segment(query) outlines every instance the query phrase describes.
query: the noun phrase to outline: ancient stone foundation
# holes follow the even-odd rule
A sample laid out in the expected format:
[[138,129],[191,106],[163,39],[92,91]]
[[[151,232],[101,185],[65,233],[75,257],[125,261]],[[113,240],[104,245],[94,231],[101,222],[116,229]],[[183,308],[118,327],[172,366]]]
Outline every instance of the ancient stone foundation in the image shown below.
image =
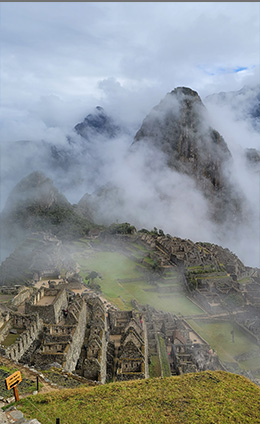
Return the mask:
[[40,317],[44,322],[51,323],[58,323],[62,316],[62,309],[67,309],[68,303],[65,289],[61,290],[57,289],[42,288],[35,292],[29,300],[25,302],[25,314],[38,313]]
[[29,348],[33,342],[37,339],[42,327],[42,322],[39,318],[38,314],[25,315],[17,314],[12,314],[10,319],[5,323],[0,332],[0,353],[5,356],[6,356],[15,361],[19,361],[20,359]]
[[[84,338],[86,319],[86,304],[82,298],[78,295],[74,295],[69,302],[67,309],[63,309],[63,314],[62,318],[58,324],[45,324],[43,329],[44,331],[44,336],[40,347],[34,355],[34,362],[37,367],[42,368],[48,366],[52,363],[59,363],[66,371],[70,372],[74,371],[80,353]],[[63,305],[64,303],[59,302]]]

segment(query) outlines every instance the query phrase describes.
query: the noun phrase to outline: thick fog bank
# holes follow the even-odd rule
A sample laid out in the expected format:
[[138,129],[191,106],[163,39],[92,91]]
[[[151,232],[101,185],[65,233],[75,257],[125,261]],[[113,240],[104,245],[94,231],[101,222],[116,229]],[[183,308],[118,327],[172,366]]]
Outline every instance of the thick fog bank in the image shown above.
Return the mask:
[[[84,119],[87,114],[92,112],[92,108],[86,111],[85,115],[74,109],[70,118],[64,110],[64,120],[61,109],[49,99],[49,103],[41,105],[35,114],[27,114],[24,127],[20,117],[16,128],[10,128],[9,137],[7,123],[5,130],[5,139],[2,143],[1,154],[1,209],[3,208],[9,192],[21,178],[36,170],[42,172],[53,180],[54,184],[68,199],[71,203],[77,203],[85,193],[89,193],[97,209],[94,217],[97,222],[107,224],[117,221],[129,222],[139,228],[161,228],[166,233],[195,241],[208,241],[227,247],[237,254],[246,265],[260,267],[259,250],[259,215],[259,168],[246,160],[245,148],[253,148],[260,149],[257,128],[251,125],[246,116],[235,116],[231,104],[221,105],[211,101],[205,102],[211,124],[224,138],[233,158],[229,165],[228,174],[246,200],[250,218],[236,226],[220,226],[210,220],[208,201],[196,187],[194,180],[189,176],[168,168],[166,155],[154,147],[141,144],[133,151],[131,147],[136,132],[140,127],[145,115],[141,116],[140,111],[149,113],[148,103],[144,102],[137,112],[132,104],[134,119],[131,115],[129,104],[124,113],[113,105],[106,104],[108,111],[123,129],[119,135],[110,139],[97,134],[88,140],[84,139],[73,130],[73,126]],[[99,196],[98,190],[108,184],[106,195]],[[58,110],[57,118],[50,120],[49,109],[55,115]]]

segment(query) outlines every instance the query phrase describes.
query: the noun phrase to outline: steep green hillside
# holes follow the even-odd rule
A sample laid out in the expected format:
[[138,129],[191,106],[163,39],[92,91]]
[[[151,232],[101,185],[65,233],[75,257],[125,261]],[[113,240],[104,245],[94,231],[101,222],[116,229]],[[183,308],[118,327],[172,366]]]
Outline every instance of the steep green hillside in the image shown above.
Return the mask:
[[188,374],[178,377],[161,378],[109,384],[93,388],[70,389],[52,392],[27,398],[19,402],[19,407],[28,418],[37,418],[43,424],[55,423],[55,418],[60,418],[61,424],[132,423],[168,423],[181,424],[248,423],[259,423],[260,411],[260,389],[246,378],[233,374],[217,371],[219,372],[204,372],[193,374]]
[[93,227],[93,223],[87,217],[82,215],[79,209],[75,205],[71,205],[64,195],[60,193],[53,184],[52,180],[48,178],[43,174],[39,172],[34,172],[21,180],[14,188],[8,197],[4,208],[0,215],[1,239],[1,256],[5,257],[11,253],[21,243],[34,232],[46,232],[51,233],[63,240],[69,240],[84,236],[89,233],[89,230]]

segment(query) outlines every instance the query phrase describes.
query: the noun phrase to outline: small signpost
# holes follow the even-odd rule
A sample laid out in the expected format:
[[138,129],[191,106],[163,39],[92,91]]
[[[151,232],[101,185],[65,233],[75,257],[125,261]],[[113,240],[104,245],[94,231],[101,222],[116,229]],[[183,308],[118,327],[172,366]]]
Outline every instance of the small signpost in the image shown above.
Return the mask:
[[19,401],[19,396],[17,388],[17,386],[22,380],[21,372],[19,371],[17,371],[5,379],[5,383],[7,391],[8,390],[13,389],[14,391],[15,400],[18,401]]

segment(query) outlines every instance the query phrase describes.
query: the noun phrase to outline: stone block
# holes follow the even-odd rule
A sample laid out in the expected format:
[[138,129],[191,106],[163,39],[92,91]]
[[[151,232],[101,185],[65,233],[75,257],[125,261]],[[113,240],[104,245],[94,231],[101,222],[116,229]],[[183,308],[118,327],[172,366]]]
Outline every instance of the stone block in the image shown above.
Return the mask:
[[23,418],[23,414],[20,410],[14,409],[10,411],[7,413],[8,419],[9,417],[16,422],[21,419]]
[[15,397],[13,396],[14,397],[7,398],[6,401],[7,403],[11,403],[15,401]]

